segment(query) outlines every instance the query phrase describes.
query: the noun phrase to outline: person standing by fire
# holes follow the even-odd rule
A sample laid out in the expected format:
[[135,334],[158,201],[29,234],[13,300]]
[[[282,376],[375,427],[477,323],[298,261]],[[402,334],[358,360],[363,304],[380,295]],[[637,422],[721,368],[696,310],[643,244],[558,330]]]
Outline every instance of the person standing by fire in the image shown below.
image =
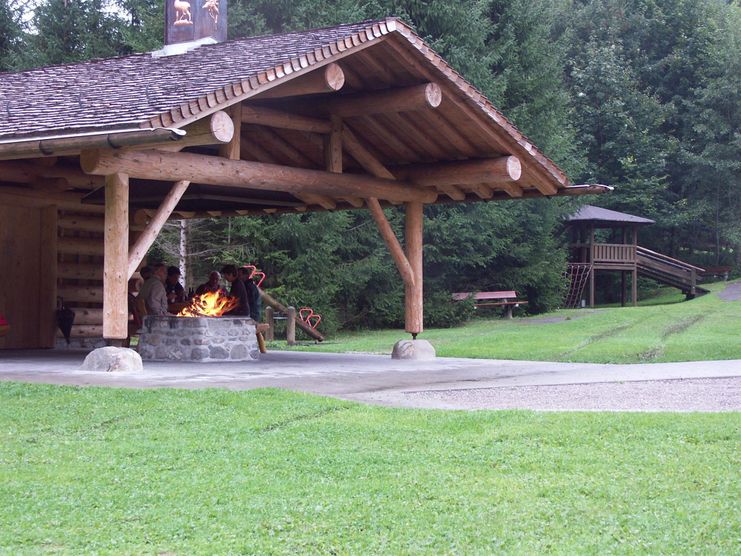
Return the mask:
[[252,272],[255,267],[243,266],[238,269],[240,278],[244,283],[248,296],[250,307],[250,315],[256,322],[260,322],[261,298],[259,289],[252,279]]
[[168,310],[167,295],[165,288],[165,282],[167,278],[167,268],[164,264],[160,263],[152,266],[152,276],[144,282],[139,291],[139,295],[144,301],[147,314],[152,315],[165,315],[169,314]]
[[243,281],[239,277],[237,269],[234,265],[226,265],[221,269],[221,273],[225,280],[231,284],[229,295],[238,299],[239,303],[237,307],[225,314],[233,316],[250,316],[250,307],[248,294]]

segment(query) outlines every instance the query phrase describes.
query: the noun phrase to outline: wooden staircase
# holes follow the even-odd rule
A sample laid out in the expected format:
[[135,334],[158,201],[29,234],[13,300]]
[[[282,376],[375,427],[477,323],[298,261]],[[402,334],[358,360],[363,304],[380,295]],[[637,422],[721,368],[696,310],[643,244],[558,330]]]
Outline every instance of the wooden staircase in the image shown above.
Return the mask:
[[646,276],[664,284],[680,289],[688,298],[692,298],[699,294],[705,294],[709,291],[697,285],[697,275],[705,270],[703,269],[640,246],[636,246],[636,263],[639,274]]

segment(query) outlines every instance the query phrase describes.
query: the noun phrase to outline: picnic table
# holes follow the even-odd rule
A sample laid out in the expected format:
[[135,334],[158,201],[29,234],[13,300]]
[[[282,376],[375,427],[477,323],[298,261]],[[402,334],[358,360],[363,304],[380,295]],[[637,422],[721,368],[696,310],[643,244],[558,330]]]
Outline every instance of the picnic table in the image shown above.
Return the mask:
[[519,306],[527,304],[527,301],[517,299],[517,292],[512,290],[504,290],[502,291],[476,292],[458,292],[451,294],[454,301],[462,301],[474,297],[474,308],[491,307],[505,307],[505,316],[509,319],[513,318],[513,310]]

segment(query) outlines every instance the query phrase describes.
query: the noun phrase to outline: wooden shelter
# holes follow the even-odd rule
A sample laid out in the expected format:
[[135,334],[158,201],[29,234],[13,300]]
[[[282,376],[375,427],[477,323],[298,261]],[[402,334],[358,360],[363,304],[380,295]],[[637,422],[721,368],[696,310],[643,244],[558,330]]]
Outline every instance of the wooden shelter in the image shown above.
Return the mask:
[[[54,310],[58,296],[77,311],[73,336],[99,336],[113,342],[127,338],[127,280],[137,269],[166,220],[366,208],[370,209],[405,284],[406,331],[415,336],[422,331],[422,228],[424,204],[602,193],[604,185],[575,185],[473,87],[400,20],[391,18],[315,30],[229,41],[168,56],[145,54],[0,74],[0,275],[0,308],[17,332],[0,340],[0,347],[48,347],[54,345]],[[406,216],[404,246],[388,224],[382,208],[403,204]]]

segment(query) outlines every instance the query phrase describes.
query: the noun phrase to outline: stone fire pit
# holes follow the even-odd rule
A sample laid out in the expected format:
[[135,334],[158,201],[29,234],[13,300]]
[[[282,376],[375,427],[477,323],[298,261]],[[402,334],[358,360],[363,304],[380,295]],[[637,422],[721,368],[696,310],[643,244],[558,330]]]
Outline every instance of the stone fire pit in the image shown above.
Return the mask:
[[259,351],[256,335],[256,324],[253,319],[246,317],[186,317],[164,316],[146,316],[139,340],[138,351],[143,360],[156,361],[192,361],[205,362],[250,361],[259,359]]

